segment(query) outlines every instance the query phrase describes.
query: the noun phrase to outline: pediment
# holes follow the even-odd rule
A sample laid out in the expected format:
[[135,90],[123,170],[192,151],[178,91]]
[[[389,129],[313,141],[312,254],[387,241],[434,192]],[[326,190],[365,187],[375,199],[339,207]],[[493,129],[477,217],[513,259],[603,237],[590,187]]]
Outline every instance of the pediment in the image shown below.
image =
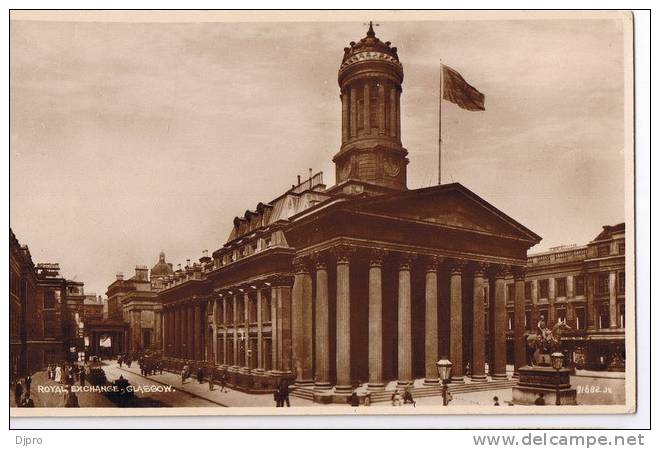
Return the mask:
[[361,199],[354,202],[349,207],[359,213],[386,216],[402,220],[408,220],[418,222],[426,222],[452,228],[525,240],[536,243],[542,240],[539,236],[499,210],[460,184],[455,183],[430,188],[411,190],[400,193]]

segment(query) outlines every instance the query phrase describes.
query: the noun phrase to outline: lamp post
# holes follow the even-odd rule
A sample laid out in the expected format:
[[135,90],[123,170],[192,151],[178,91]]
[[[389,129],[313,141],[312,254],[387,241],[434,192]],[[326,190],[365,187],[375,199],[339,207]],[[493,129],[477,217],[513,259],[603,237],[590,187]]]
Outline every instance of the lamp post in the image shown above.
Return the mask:
[[447,358],[446,356],[443,356],[436,364],[440,380],[442,381],[442,386],[443,406],[448,406],[447,395],[447,384],[451,374],[452,364]]
[[557,374],[556,379],[556,404],[557,406],[561,405],[560,400],[560,375],[559,371],[563,368],[564,355],[560,352],[555,352],[550,355],[551,359],[552,367],[556,370]]

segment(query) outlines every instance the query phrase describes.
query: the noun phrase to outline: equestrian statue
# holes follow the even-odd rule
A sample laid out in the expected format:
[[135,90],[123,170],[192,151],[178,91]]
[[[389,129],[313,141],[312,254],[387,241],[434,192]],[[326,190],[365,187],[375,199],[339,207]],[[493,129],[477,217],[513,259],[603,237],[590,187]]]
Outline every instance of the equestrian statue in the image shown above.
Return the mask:
[[563,320],[558,320],[551,329],[546,326],[545,319],[541,314],[535,333],[529,333],[526,338],[527,344],[527,361],[530,366],[551,366],[550,354],[556,352],[561,352],[561,338],[564,331],[572,328]]

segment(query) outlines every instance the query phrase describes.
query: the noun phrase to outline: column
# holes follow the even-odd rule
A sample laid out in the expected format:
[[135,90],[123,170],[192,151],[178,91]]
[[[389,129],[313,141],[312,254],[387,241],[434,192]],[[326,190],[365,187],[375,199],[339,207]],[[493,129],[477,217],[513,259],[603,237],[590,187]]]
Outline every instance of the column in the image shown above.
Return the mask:
[[567,293],[567,298],[570,299],[575,297],[574,280],[574,276],[570,275],[566,277]]
[[507,267],[503,266],[497,266],[495,274],[494,316],[493,354],[493,367],[491,375],[492,379],[506,379],[506,318],[505,279],[507,272]]
[[315,255],[316,281],[316,296],[315,319],[316,323],[315,356],[315,389],[320,390],[329,390],[331,386],[329,378],[330,365],[329,352],[329,321],[328,288],[328,277],[326,261],[324,255],[319,254]]
[[221,297],[222,305],[222,313],[223,335],[223,351],[222,364],[226,367],[230,362],[227,355],[228,347],[228,313],[228,303],[229,299],[226,294]]
[[350,128],[349,105],[349,94],[346,92],[342,92],[340,96],[342,104],[342,144],[349,140],[350,134]]
[[396,125],[396,136],[399,141],[401,140],[401,131],[400,126],[401,128],[400,117],[400,93],[397,88],[396,97],[395,113]]
[[272,365],[271,370],[275,372],[279,369],[278,346],[278,333],[279,321],[277,303],[276,297],[273,289],[271,286],[271,293],[270,291],[271,299],[271,355]]
[[484,279],[488,264],[484,263],[478,263],[475,267],[473,281],[473,348],[472,375],[471,377],[473,381],[483,382],[487,380],[485,373],[485,310],[484,303],[485,299],[484,294]]
[[196,301],[192,307],[193,313],[193,342],[194,346],[193,357],[196,360],[202,360],[201,345],[201,328],[202,330],[201,321],[201,307],[199,301]]
[[397,102],[396,97],[397,94],[396,89],[396,85],[392,84],[389,91],[390,95],[389,102],[389,108],[390,112],[389,117],[390,121],[389,126],[390,136],[396,137],[397,127],[397,119],[396,106]]
[[556,306],[555,307],[556,297],[556,290],[555,286],[556,286],[555,278],[548,278],[548,294],[549,310],[547,320],[547,327],[552,328],[557,321]]
[[437,257],[430,257],[427,263],[425,281],[425,379],[424,381],[425,385],[433,385],[439,383],[437,367],[436,364],[438,360],[438,284],[437,271],[439,260]]
[[596,326],[596,312],[594,309],[595,279],[593,275],[589,273],[585,273],[585,281],[587,289],[587,307],[586,305],[587,324],[588,330],[593,330]]
[[357,134],[357,91],[355,86],[351,86],[350,91],[350,133],[351,137],[355,137]]
[[312,351],[308,344],[312,343],[311,329],[312,281],[307,265],[308,260],[298,259],[294,263],[295,277],[292,292],[291,309],[291,320],[293,359],[297,385],[308,385],[313,383],[312,361],[311,363]]
[[378,86],[378,118],[379,134],[385,134],[385,103],[387,99],[385,97],[385,86],[383,81],[381,81]]
[[233,330],[233,361],[231,359],[232,367],[236,368],[239,366],[238,341],[238,314],[237,305],[238,297],[236,294],[232,294],[232,304]]
[[538,280],[531,280],[531,290],[532,312],[532,321],[531,326],[533,330],[535,328],[536,324],[539,320],[538,311]]
[[262,300],[262,287],[260,284],[257,288],[256,297],[257,305],[256,303],[257,323],[257,371],[262,372],[264,371],[263,344],[263,330],[262,307],[263,309]]
[[169,312],[167,308],[163,306],[163,327],[162,350],[164,358],[169,356],[169,344],[168,340],[170,333],[168,328],[169,324]]
[[384,390],[385,386],[383,379],[383,328],[382,305],[383,298],[382,289],[382,267],[385,251],[377,249],[371,252],[370,257],[368,283],[369,281],[369,312],[368,316],[369,324],[369,338],[368,342],[369,356],[369,372],[368,389],[372,391],[377,390]]
[[524,267],[516,267],[514,270],[514,288],[515,292],[514,301],[514,376],[517,376],[519,368],[527,364],[525,328],[525,275]]
[[174,357],[179,358],[181,357],[182,340],[181,339],[181,310],[179,304],[175,304],[173,314],[174,312],[175,322],[174,344],[173,353]]
[[408,386],[412,381],[412,331],[411,327],[412,323],[411,304],[411,282],[410,277],[412,254],[403,254],[400,256],[398,278],[398,377],[397,386]]
[[350,331],[350,248],[346,246],[341,246],[334,249],[337,260],[336,318],[336,363],[337,383],[335,387],[335,393],[340,394],[350,394],[352,391],[351,374]]
[[278,322],[277,327],[277,349],[278,373],[292,373],[292,349],[291,306],[293,277],[289,276],[275,276],[273,281],[272,296],[272,301],[277,301],[277,310],[276,314]]
[[162,334],[163,334],[162,310],[154,310],[154,339],[153,344],[162,349],[164,342]]
[[194,359],[195,357],[194,353],[195,347],[194,330],[195,326],[194,321],[194,307],[192,302],[188,302],[187,307],[187,325],[186,332],[188,345],[187,350],[187,359]]
[[251,362],[252,355],[250,349],[250,319],[249,315],[250,305],[250,300],[248,292],[250,287],[246,287],[246,293],[243,294],[243,312],[244,325],[243,340],[242,342],[244,358],[243,361],[243,367],[249,370]]
[[455,260],[452,265],[450,275],[450,318],[451,322],[450,335],[450,360],[453,364],[452,371],[451,382],[463,382],[464,367],[463,354],[463,333],[462,296],[462,271],[465,266],[465,262],[461,260]]
[[608,284],[609,290],[609,310],[610,320],[609,327],[614,328],[618,327],[617,318],[618,317],[616,299],[617,301],[617,282],[616,271],[610,271],[609,274]]
[[219,304],[218,305],[219,298],[216,296],[214,296],[212,301],[212,339],[211,343],[212,347],[212,361],[214,365],[219,365],[221,362],[218,356],[218,343],[217,339],[219,322],[218,318]]
[[370,89],[369,82],[365,82],[364,87],[364,92],[363,107],[364,105],[363,114],[363,133],[368,135],[371,133],[370,112]]

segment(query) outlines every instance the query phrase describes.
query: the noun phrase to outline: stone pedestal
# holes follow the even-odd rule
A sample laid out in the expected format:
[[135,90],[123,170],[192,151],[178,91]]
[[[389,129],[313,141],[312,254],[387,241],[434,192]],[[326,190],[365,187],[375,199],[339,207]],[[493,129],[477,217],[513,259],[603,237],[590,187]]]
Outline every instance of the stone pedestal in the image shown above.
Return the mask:
[[570,369],[566,368],[557,371],[551,367],[539,366],[524,366],[519,368],[518,372],[519,374],[518,383],[512,390],[514,403],[522,405],[534,405],[538,397],[542,394],[546,405],[556,405],[557,384],[559,384],[560,405],[577,405],[576,397],[577,395],[576,389],[571,387],[570,382]]

